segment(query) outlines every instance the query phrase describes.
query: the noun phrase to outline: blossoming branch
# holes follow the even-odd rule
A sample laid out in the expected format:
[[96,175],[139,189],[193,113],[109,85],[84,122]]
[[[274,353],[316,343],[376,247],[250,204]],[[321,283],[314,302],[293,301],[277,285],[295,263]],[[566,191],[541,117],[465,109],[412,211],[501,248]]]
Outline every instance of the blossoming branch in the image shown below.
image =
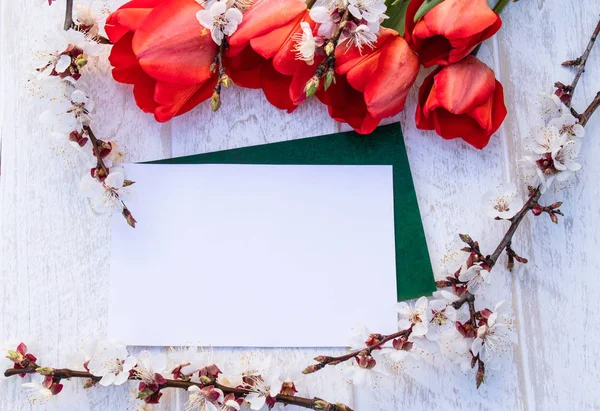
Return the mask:
[[528,196],[526,202],[521,199],[516,184],[501,187],[500,193],[488,193],[484,195],[489,216],[497,220],[510,222],[509,228],[492,254],[483,254],[477,241],[465,234],[459,235],[464,247],[447,256],[444,271],[436,283],[439,290],[434,292],[432,301],[423,296],[412,306],[404,302],[398,305],[400,331],[390,335],[362,332],[352,351],[339,357],[319,356],[314,359],[316,363],[307,367],[303,373],[310,374],[330,365],[336,365],[348,361],[353,361],[353,379],[362,383],[369,379],[369,371],[375,368],[379,359],[389,358],[393,361],[403,361],[418,347],[433,353],[442,349],[465,369],[474,369],[477,388],[483,383],[486,375],[486,364],[509,348],[508,343],[515,342],[514,325],[505,303],[501,301],[492,308],[481,306],[479,302],[486,284],[492,282],[492,271],[503,253],[507,256],[507,270],[512,271],[516,263],[528,263],[527,259],[519,255],[513,247],[512,240],[518,227],[529,212],[536,216],[547,214],[553,223],[557,223],[563,214],[560,209],[562,202],[544,205],[539,202],[543,194],[555,184],[565,181],[581,168],[578,158],[585,126],[600,104],[600,92],[580,115],[571,105],[572,97],[600,29],[599,21],[582,56],[562,65],[578,69],[570,86],[557,82],[555,92],[541,97],[541,123],[532,125],[533,142],[522,162],[524,176],[527,182]]
[[76,19],[72,19],[73,1],[69,0],[66,7],[65,30],[54,34],[49,51],[37,53],[35,67],[37,71],[36,80],[40,85],[51,108],[42,113],[41,119],[48,129],[50,135],[63,144],[69,145],[79,152],[85,171],[80,184],[80,188],[96,212],[102,213],[117,207],[130,226],[135,227],[136,221],[122,198],[134,182],[126,179],[123,168],[117,165],[124,153],[118,152],[115,141],[105,141],[97,138],[92,129],[93,100],[81,89],[79,80],[83,74],[90,59],[99,56],[102,50],[101,45],[109,41],[99,34],[99,15],[89,8],[78,5],[75,6]]
[[169,354],[154,354],[144,351],[137,356],[130,355],[124,345],[106,341],[87,341],[81,349],[70,357],[73,369],[64,368],[58,369],[39,365],[37,357],[28,351],[28,346],[23,343],[2,348],[3,377],[35,375],[40,377],[22,385],[29,390],[29,398],[32,403],[45,403],[62,392],[64,380],[83,379],[85,388],[115,386],[131,381],[138,383],[137,398],[140,404],[158,404],[166,388],[185,389],[189,395],[185,411],[238,411],[243,407],[258,411],[266,405],[271,409],[275,404],[294,405],[308,409],[330,411],[353,411],[342,403],[333,404],[319,398],[305,398],[297,396],[296,385],[300,376],[281,369],[271,369],[268,376],[259,374],[256,370],[237,369],[225,375],[213,361],[211,353],[191,348],[174,351]]

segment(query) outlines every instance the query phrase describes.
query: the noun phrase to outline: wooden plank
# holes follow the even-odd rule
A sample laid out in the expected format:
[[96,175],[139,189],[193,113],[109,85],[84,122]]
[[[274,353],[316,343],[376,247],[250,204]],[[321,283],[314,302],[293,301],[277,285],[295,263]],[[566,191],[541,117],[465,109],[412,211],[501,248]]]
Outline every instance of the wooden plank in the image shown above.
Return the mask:
[[[514,244],[532,261],[516,280],[515,287],[518,304],[520,337],[524,363],[523,374],[528,391],[527,404],[529,409],[596,409],[600,407],[600,391],[591,389],[590,382],[599,379],[600,328],[595,309],[600,286],[597,277],[600,266],[598,227],[600,206],[597,191],[600,168],[597,161],[600,143],[597,137],[600,121],[596,116],[588,125],[581,157],[583,168],[565,190],[543,195],[542,202],[546,205],[558,200],[566,202],[561,208],[567,216],[556,226],[544,216],[537,219],[529,218],[529,227],[519,233]],[[536,119],[535,101],[540,91],[551,92],[552,83],[559,80],[570,84],[574,71],[560,67],[561,62],[581,55],[598,20],[600,7],[597,1],[585,0],[568,5],[560,0],[511,3],[500,39],[502,70],[508,80],[506,84],[507,103],[511,109],[507,127],[510,140],[509,155],[513,168],[530,139],[528,126]],[[574,107],[582,111],[600,88],[600,49],[595,46],[575,96]]]

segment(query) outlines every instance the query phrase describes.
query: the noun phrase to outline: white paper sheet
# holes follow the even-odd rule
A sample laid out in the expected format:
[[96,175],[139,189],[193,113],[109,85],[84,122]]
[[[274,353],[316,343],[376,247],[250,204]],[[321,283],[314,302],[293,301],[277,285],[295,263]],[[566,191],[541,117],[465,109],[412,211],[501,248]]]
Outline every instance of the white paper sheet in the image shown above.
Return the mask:
[[208,346],[305,347],[346,346],[355,323],[362,323],[379,332],[397,331],[395,314],[396,288],[392,173],[392,166],[190,165],[125,165],[128,179],[136,181],[126,202],[138,221],[137,229],[130,228],[118,213],[114,216],[111,261],[109,317],[109,336],[130,345],[159,346],[197,345]]

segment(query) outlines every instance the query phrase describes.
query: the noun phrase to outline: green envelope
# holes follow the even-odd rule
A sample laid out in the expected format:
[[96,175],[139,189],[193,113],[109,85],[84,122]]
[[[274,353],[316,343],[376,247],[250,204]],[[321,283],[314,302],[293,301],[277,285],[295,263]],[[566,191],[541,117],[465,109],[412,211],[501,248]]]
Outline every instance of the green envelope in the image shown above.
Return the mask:
[[[393,175],[397,290],[398,301],[410,299],[429,294],[435,290],[435,284],[416,196],[400,126],[398,123],[377,128],[371,135],[360,135],[354,132],[348,132],[234,149],[149,162],[153,164],[256,164],[279,165],[393,165]],[[365,278],[367,282],[369,273],[365,273]],[[359,286],[369,287],[367,283]]]

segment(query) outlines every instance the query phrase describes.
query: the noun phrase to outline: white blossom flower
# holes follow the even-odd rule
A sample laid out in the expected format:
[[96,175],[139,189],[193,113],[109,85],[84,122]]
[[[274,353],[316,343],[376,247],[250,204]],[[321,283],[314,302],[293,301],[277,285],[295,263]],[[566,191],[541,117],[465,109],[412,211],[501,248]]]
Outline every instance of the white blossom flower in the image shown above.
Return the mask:
[[[232,7],[238,9],[243,12],[249,8],[252,4],[254,0],[226,0],[226,4],[228,8]],[[219,1],[224,1],[222,0],[196,0],[204,9],[208,9],[215,3]]]
[[136,361],[135,357],[129,355],[125,346],[121,344],[109,342],[101,342],[98,346],[93,358],[89,362],[88,367],[91,374],[97,377],[101,377],[100,385],[104,386],[108,386],[112,384],[116,385],[120,385],[124,383],[128,380],[130,371],[136,365]]
[[405,302],[397,303],[397,311],[400,315],[401,318],[398,324],[400,330],[406,330],[412,327],[411,337],[423,337],[427,332],[429,322],[427,312],[428,301],[426,297],[420,297],[415,303],[414,307]]
[[376,362],[375,356],[381,357],[382,354],[374,351],[369,355],[360,355],[354,358],[351,365],[344,370],[344,376],[350,380],[355,386],[363,387],[372,384],[378,373],[375,369]]
[[556,148],[561,146],[566,140],[566,135],[560,133],[558,128],[554,126],[538,126],[540,125],[532,127],[532,133],[534,137],[534,144],[531,150],[537,154],[543,154],[552,152]]
[[500,185],[496,193],[488,192],[483,196],[487,201],[484,203],[489,217],[503,219],[508,220],[518,213],[525,204],[519,194],[518,188],[513,184],[509,184],[505,186]]
[[268,397],[274,397],[280,393],[281,387],[279,379],[275,376],[270,377],[267,382],[262,376],[252,375],[245,378],[251,381],[251,386],[249,389],[253,391],[245,397],[245,401],[249,404],[249,408],[253,410],[261,410],[265,404]]
[[225,35],[229,36],[237,30],[238,25],[242,22],[243,16],[242,12],[238,9],[233,7],[228,8],[226,2],[222,0],[220,0],[213,3],[208,9],[198,11],[196,17],[201,25],[211,30],[211,37],[216,44],[221,45]]
[[318,36],[326,38],[330,38],[332,35],[334,27],[334,23],[332,19],[331,12],[329,8],[322,6],[316,6],[311,8],[310,12],[310,16],[313,21],[319,24],[318,31]]
[[92,209],[99,214],[104,214],[112,210],[120,205],[119,198],[128,192],[124,188],[125,178],[124,169],[121,167],[113,167],[109,169],[109,174],[103,182],[98,181],[98,179],[92,177],[88,170],[82,177],[79,188],[83,195],[89,199]]
[[516,334],[512,328],[513,326],[508,317],[504,313],[505,308],[503,300],[495,306],[493,311],[489,316],[486,324],[479,326],[477,330],[477,336],[472,343],[471,350],[474,356],[479,355],[482,360],[487,363],[492,358],[508,348],[508,343],[517,343]]
[[91,7],[85,6],[81,4],[77,3],[74,6],[76,16],[76,20],[79,25],[82,26],[81,29],[86,32],[89,36],[93,37],[98,35],[99,31],[99,23],[98,25],[99,16],[97,12]]
[[491,284],[492,277],[490,271],[484,268],[479,264],[474,264],[459,275],[459,280],[467,283],[467,287],[470,292],[475,293],[479,291],[483,288],[484,284]]
[[448,302],[445,298],[443,299],[437,299],[430,301],[428,307],[431,319],[429,325],[427,333],[427,338],[432,341],[439,340],[441,336],[456,332],[455,323],[457,318],[455,309]]
[[349,47],[357,47],[361,53],[364,46],[368,47],[373,48],[374,44],[377,40],[377,32],[372,32],[369,26],[363,24],[357,25],[352,22],[348,22],[342,33],[342,35],[340,38],[340,44],[348,41]]
[[300,24],[302,31],[301,35],[300,33],[294,35],[295,46],[294,46],[293,50],[296,54],[296,59],[304,61],[309,65],[312,65],[314,62],[314,58],[316,47],[316,43],[309,23],[305,22],[301,22]]
[[192,386],[188,388],[189,398],[186,404],[185,411],[190,411],[194,410],[203,411],[219,411],[219,407],[214,404],[210,397],[211,397],[213,393],[218,393],[217,400],[223,399],[223,391],[216,389],[212,390],[202,389],[197,386]]
[[563,112],[568,110],[557,95],[553,93],[541,93],[539,103],[542,119],[546,122],[551,119],[557,117],[561,116]]
[[39,72],[42,79],[52,75],[70,75],[73,73],[67,71],[72,65],[77,57],[80,55],[85,59],[87,55],[97,56],[102,50],[100,45],[88,39],[84,33],[71,29],[66,31],[61,29],[52,31],[52,35],[47,39],[45,43],[49,47],[48,51],[36,53],[34,60],[34,67]]
[[569,112],[567,112],[559,117],[551,119],[549,123],[548,122],[549,127],[555,127],[559,132],[567,137],[580,137],[580,138],[585,136],[585,130],[583,126],[579,124],[579,120],[575,117]]
[[152,383],[155,379],[155,375],[164,373],[166,369],[168,360],[167,355],[163,353],[152,353],[147,350],[143,350],[137,357],[137,364],[135,368],[135,372],[140,379],[148,384]]
[[209,365],[213,364],[212,358],[212,354],[206,351],[198,351],[198,349],[194,347],[190,347],[187,349],[169,353],[169,358],[176,367],[181,366],[180,373],[186,376],[189,376],[196,373],[201,369]]
[[97,339],[86,339],[79,348],[77,352],[72,353],[68,355],[66,359],[68,368],[77,370],[81,370],[85,369],[85,364],[91,360],[95,353],[97,349],[98,343],[99,343]]
[[61,142],[69,142],[75,147],[80,147],[79,143],[83,140],[85,142],[82,138],[84,126],[88,126],[91,121],[90,113],[94,107],[93,101],[87,97],[83,91],[79,90],[74,90],[68,98],[53,99],[50,103],[50,107],[40,115],[40,119],[45,126],[50,130],[50,135]]
[[370,23],[374,22],[378,22],[385,16],[385,12],[387,8],[383,0],[348,0],[348,10],[356,19],[361,20],[365,20]]
[[559,148],[555,148],[552,152],[552,158],[554,167],[558,172],[556,177],[558,181],[565,181],[573,172],[581,169],[581,165],[577,161],[578,156],[581,148],[581,143],[577,140],[569,140]]
[[28,389],[27,395],[29,399],[32,403],[42,402],[46,401],[52,397],[53,395],[52,391],[44,386],[42,382],[38,380],[33,380],[30,382],[22,384],[22,386]]
[[352,330],[352,333],[348,341],[349,348],[356,350],[364,348],[367,340],[368,340],[370,333],[369,329],[363,324],[356,324]]

